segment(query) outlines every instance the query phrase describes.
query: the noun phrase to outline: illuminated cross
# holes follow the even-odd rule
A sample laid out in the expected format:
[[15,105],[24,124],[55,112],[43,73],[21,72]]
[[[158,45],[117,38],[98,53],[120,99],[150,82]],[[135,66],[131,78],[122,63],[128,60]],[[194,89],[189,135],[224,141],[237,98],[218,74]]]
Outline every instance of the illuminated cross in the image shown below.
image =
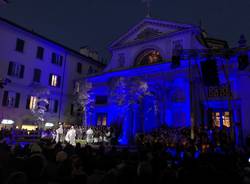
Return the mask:
[[146,17],[151,17],[150,14],[152,13],[150,12],[151,6],[151,1],[153,0],[142,0],[142,2],[146,4],[146,9],[147,13]]

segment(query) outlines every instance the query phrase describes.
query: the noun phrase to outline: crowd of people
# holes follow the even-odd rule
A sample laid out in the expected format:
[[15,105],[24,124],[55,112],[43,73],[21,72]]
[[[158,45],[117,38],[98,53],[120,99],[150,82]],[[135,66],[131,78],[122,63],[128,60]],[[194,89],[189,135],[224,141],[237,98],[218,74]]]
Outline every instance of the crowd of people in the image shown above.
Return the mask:
[[[172,128],[162,127],[151,132],[138,134],[136,138],[134,146],[122,147],[106,144],[103,137],[112,137],[112,130],[108,127],[86,127],[78,126],[65,128],[62,124],[53,130],[47,130],[43,138],[34,143],[24,145],[18,144],[8,144],[6,137],[10,136],[14,130],[1,130],[0,135],[0,177],[2,183],[15,184],[62,184],[66,183],[81,184],[95,184],[136,183],[154,183],[158,184],[169,183],[193,183],[232,182],[246,184],[250,183],[250,151],[249,147],[245,147],[237,148],[231,145],[225,132],[217,132],[211,133],[197,130],[195,140],[190,139],[190,129],[186,128]],[[72,143],[71,136],[77,139],[86,139],[87,143],[83,146],[78,142]],[[94,139],[100,140],[99,145],[93,147]],[[55,134],[52,138],[46,139],[51,134]],[[32,135],[40,132],[33,131]],[[205,144],[206,149],[202,149]],[[229,147],[223,145],[230,145],[230,150]]]
[[86,144],[92,144],[109,143],[114,137],[114,132],[113,132],[111,127],[103,126],[92,126],[86,127],[78,125],[69,125],[65,126],[62,124],[60,122],[58,127],[56,127],[45,129],[27,130],[12,128],[2,128],[0,131],[0,137],[5,138],[3,139],[9,143],[7,144],[15,144],[16,141],[20,139],[27,139],[25,140],[32,139],[43,139],[58,143],[68,143],[74,146],[75,146],[77,141],[83,142]]
[[61,143],[46,141],[28,144],[23,147],[18,144],[10,146],[5,143],[0,143],[0,178],[2,183],[11,184],[64,184],[68,183],[77,184],[90,184],[141,183],[145,184],[150,183],[160,184],[167,183],[192,183],[233,182],[245,184],[249,183],[250,179],[250,165],[248,162],[248,152],[241,150],[233,149],[229,152],[207,152],[201,153],[199,157],[195,158],[190,152],[191,149],[186,149],[182,157],[172,154],[161,144],[157,142],[132,149],[126,148],[120,148],[113,146],[105,146],[101,144],[99,147],[92,147],[86,144],[83,148],[78,142],[75,147],[67,143],[64,147]]
[[164,126],[161,127],[156,129],[155,128],[152,132],[146,133],[140,133],[136,135],[136,139],[135,141],[137,145],[142,145],[158,143],[161,144],[166,147],[176,148],[183,147],[190,145],[192,145],[197,150],[205,152],[210,150],[209,149],[223,148],[224,150],[228,149],[232,149],[230,148],[235,145],[230,136],[230,133],[228,128],[210,130],[200,129],[202,128],[196,129],[194,129],[194,132],[193,139],[191,139],[191,129],[186,127],[175,128],[171,128]]
[[68,129],[63,127],[62,123],[61,125],[60,123],[59,128],[56,129],[55,132],[53,139],[56,143],[61,142],[59,143],[64,143],[65,141],[70,144],[74,146],[76,145],[76,139],[81,140],[86,140],[86,143],[89,144],[96,144],[106,142],[106,143],[109,142],[112,136],[112,132],[110,127],[102,126],[88,127],[80,126],[76,126],[76,128],[73,126],[72,126]]

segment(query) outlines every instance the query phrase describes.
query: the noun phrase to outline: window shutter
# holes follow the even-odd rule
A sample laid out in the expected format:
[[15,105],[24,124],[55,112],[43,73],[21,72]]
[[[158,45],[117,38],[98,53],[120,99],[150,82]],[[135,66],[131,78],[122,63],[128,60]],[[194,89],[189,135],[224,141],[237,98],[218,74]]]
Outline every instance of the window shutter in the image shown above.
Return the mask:
[[3,106],[7,106],[8,96],[8,91],[4,91],[2,103]]
[[58,100],[54,100],[54,107],[53,112],[56,113],[58,112]]
[[20,93],[16,93],[15,104],[15,108],[18,108],[19,107],[20,97]]
[[21,65],[21,70],[19,74],[19,77],[22,78],[24,77],[24,67],[25,69],[24,65]]
[[40,59],[43,59],[44,48],[40,47],[37,47],[37,53],[36,57]]
[[29,106],[31,98],[31,96],[28,96],[27,98],[26,105],[26,109],[30,109]]
[[74,114],[74,104],[71,104],[71,106],[70,113],[72,117]]
[[61,76],[58,76],[57,87],[60,87],[61,83]]
[[41,74],[41,70],[37,69],[37,82],[40,82]]
[[49,85],[52,86],[51,84],[52,78],[52,74],[50,74],[49,79]]
[[13,69],[13,62],[9,62],[8,72],[8,76],[9,74],[11,76]]
[[62,66],[63,60],[63,56],[60,56],[60,58],[59,65]]
[[77,63],[77,71],[80,75],[82,72],[82,64],[81,63]]
[[53,64],[56,63],[56,55],[53,51],[52,56],[52,62]]
[[39,69],[34,69],[34,74],[33,81],[36,82],[40,82],[41,70]]

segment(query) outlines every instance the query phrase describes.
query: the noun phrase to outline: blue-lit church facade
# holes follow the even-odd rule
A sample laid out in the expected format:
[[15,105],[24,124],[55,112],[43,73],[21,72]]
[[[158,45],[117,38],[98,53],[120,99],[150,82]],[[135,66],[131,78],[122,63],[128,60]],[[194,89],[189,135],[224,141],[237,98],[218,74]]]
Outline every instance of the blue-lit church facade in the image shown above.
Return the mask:
[[[241,144],[250,132],[250,113],[248,112],[250,108],[250,78],[248,64],[247,66],[249,53],[247,49],[228,49],[226,42],[221,40],[209,38],[201,28],[194,25],[176,23],[150,18],[145,18],[117,40],[113,42],[109,48],[112,55],[111,60],[103,72],[96,75],[89,76],[85,80],[92,84],[91,94],[94,99],[94,105],[86,114],[85,120],[88,125],[109,125],[120,124],[122,128],[121,140],[126,144],[130,138],[141,132],[149,132],[163,125],[170,127],[191,127],[191,130],[201,127],[208,130],[225,128],[232,131],[237,144]],[[242,56],[245,63],[239,67],[239,57]]]

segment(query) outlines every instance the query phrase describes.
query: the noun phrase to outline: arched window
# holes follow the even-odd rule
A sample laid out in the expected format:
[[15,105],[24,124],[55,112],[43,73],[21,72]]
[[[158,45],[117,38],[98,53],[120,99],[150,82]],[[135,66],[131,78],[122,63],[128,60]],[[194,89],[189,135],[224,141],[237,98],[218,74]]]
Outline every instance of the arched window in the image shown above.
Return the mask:
[[152,49],[147,49],[145,50],[138,55],[135,62],[135,65],[145,65],[157,63],[162,62],[163,60],[162,56],[161,56],[159,51]]

